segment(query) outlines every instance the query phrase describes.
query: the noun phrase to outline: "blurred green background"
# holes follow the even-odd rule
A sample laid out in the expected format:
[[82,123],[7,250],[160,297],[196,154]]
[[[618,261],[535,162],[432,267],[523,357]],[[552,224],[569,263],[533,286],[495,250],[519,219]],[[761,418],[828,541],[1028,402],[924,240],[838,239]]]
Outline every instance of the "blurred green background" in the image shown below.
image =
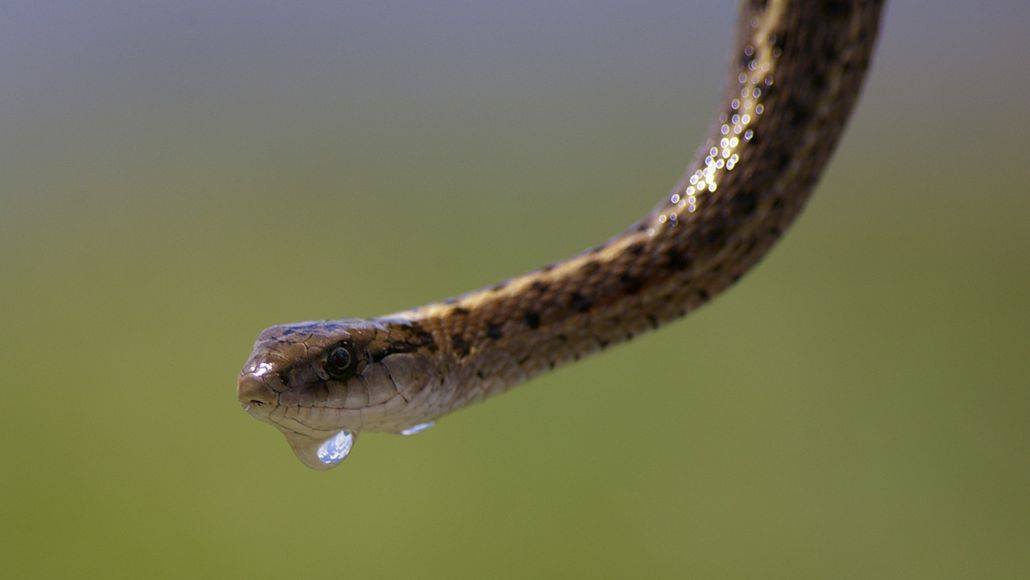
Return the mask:
[[616,232],[651,207],[675,181],[702,137],[721,88],[734,10],[724,2],[439,2],[7,1],[0,8],[0,418],[0,559],[9,577],[396,577],[1009,578],[1030,576],[1030,212],[1025,61],[1027,3],[893,2],[874,70],[845,140],[807,211],[782,243],[740,286],[688,319],[447,418],[419,437],[363,436],[346,464],[328,473],[310,472],[294,459],[279,432],[244,415],[234,398],[234,379],[258,331],[271,323],[387,313],[468,290],[566,256]]

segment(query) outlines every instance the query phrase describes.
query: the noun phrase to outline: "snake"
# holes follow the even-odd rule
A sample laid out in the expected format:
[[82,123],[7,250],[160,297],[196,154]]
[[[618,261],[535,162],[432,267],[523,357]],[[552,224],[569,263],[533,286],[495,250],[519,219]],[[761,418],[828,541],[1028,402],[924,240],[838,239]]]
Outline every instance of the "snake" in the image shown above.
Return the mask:
[[705,141],[681,178],[652,211],[619,234],[568,259],[447,300],[380,317],[313,321],[271,326],[260,333],[237,381],[237,399],[248,414],[279,429],[302,464],[317,470],[330,469],[348,457],[360,432],[382,432],[409,435],[422,431],[447,414],[503,392],[531,378],[633,338],[694,311],[733,285],[759,262],[798,216],[833,153],[861,90],[880,28],[883,0],[744,0],[740,5],[727,89]]

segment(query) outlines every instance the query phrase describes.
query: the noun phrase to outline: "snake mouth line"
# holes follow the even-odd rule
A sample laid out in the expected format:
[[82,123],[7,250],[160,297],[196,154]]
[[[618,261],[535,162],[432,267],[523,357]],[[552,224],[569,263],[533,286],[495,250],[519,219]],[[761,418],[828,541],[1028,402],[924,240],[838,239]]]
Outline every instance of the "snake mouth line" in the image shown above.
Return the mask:
[[[364,425],[363,409],[349,409],[342,407],[319,405],[302,405],[298,404],[288,405],[277,403],[274,407],[263,413],[260,418],[281,428],[297,434],[313,437],[325,437],[335,433],[342,429],[354,431],[360,430]],[[295,416],[285,416],[291,409],[300,414],[303,409],[327,409],[334,413],[347,412],[353,413],[358,425],[335,425],[331,428],[321,427],[315,427],[309,424],[304,418]]]
[[281,422],[274,419],[269,419],[269,421],[277,427],[285,431],[298,435],[315,438],[323,438],[330,436],[339,431],[340,430],[322,430],[314,429],[306,425],[299,421],[294,421],[304,429],[304,431],[299,430],[286,425]]
[[[360,431],[367,428],[372,430],[394,432],[394,428],[407,427],[412,422],[402,417],[402,409],[410,402],[409,398],[397,394],[389,400],[379,404],[357,408],[320,404],[311,405],[297,404],[284,404],[278,401],[273,405],[266,404],[257,408],[251,407],[247,411],[251,416],[296,433],[316,437],[323,437],[345,429],[351,431]],[[322,417],[318,427],[311,425],[312,418],[305,415],[316,410],[321,410],[332,415],[327,423]]]

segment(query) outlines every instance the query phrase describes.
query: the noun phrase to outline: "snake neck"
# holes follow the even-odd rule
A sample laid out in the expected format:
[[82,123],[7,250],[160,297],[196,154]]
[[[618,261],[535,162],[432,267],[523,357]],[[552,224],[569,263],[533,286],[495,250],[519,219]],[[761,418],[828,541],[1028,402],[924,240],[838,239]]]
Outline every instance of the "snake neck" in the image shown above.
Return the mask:
[[533,375],[626,340],[694,310],[728,288],[759,261],[798,215],[835,147],[859,93],[876,38],[882,0],[824,1],[744,1],[725,100],[707,138],[681,180],[652,212],[618,236],[575,257],[473,293],[399,314],[431,331],[439,348],[431,354],[454,389],[451,407],[505,389]]

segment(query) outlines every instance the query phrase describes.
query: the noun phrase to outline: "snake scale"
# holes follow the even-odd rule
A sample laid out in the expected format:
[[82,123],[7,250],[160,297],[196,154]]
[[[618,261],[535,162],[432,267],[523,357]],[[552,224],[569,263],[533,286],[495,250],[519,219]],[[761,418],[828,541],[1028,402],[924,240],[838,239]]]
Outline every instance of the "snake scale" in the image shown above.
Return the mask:
[[272,326],[261,333],[238,379],[237,396],[248,413],[279,428],[303,464],[316,469],[329,469],[347,456],[359,432],[415,433],[443,415],[506,390],[534,376],[626,340],[690,313],[732,285],[761,259],[798,215],[833,151],[860,92],[878,32],[883,0],[746,0],[742,3],[726,97],[708,138],[681,180],[651,213],[610,240],[562,262],[445,301],[378,318],[320,321]]

